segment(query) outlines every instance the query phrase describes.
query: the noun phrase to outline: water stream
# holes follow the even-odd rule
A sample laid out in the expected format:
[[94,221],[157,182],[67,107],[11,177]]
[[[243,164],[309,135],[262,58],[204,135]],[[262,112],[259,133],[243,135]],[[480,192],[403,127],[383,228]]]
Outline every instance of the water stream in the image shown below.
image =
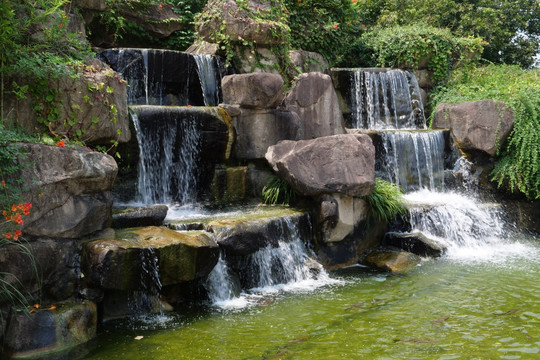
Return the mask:
[[[356,266],[329,273],[320,267],[294,227],[285,220],[276,245],[268,245],[244,259],[242,268],[223,255],[205,283],[211,305],[191,305],[165,316],[161,313],[154,322],[135,324],[121,320],[105,323],[105,329],[79,358],[84,359],[345,359],[532,359],[540,356],[540,264],[536,259],[540,254],[538,238],[512,232],[502,220],[498,204],[481,203],[470,193],[444,190],[444,138],[439,131],[382,131],[383,149],[380,174],[405,189],[412,228],[444,244],[448,250],[441,259],[426,259],[419,265],[397,276]],[[423,110],[414,76],[401,71],[367,72],[362,70],[354,73],[357,108],[353,110],[357,126],[375,129],[425,129]],[[166,155],[156,160],[149,155],[140,167],[139,193],[146,202],[191,201],[177,198],[178,184],[168,185],[144,176],[162,171],[174,171],[158,176],[167,179],[179,177],[174,168],[179,159],[169,160]],[[174,142],[178,126],[163,125],[166,131],[156,133],[143,131],[139,122],[138,134],[145,143],[150,139],[164,145],[155,149],[148,145],[146,150],[152,157]],[[459,169],[470,187],[475,182],[461,159]],[[251,285],[242,289],[240,283]]]

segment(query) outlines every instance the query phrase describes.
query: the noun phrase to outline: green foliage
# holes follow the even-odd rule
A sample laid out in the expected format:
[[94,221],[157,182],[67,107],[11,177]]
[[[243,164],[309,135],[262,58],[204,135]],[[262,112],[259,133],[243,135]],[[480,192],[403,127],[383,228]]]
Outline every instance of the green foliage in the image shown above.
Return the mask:
[[377,66],[416,69],[423,63],[427,64],[428,69],[434,72],[433,81],[438,82],[446,81],[453,67],[465,65],[476,62],[482,51],[483,41],[479,38],[462,38],[454,36],[450,31],[421,25],[412,26],[398,26],[387,28],[378,28],[363,35],[360,41],[364,43],[372,51],[374,61]]
[[[167,0],[163,1],[155,0],[107,0],[108,10],[97,14],[97,26],[92,26],[92,31],[101,37],[105,33],[113,37],[115,43],[139,44],[146,47],[170,49],[183,51],[193,43],[195,37],[194,22],[194,18],[204,6],[205,1],[201,0]],[[166,4],[173,5],[173,11],[178,17],[163,20],[162,23],[168,23],[173,21],[182,23],[186,25],[184,29],[173,32],[169,37],[162,39],[156,39],[146,30],[139,25],[126,18],[124,9],[129,9],[134,11],[143,12],[149,11],[151,7]]]
[[292,48],[318,52],[329,62],[331,66],[347,62],[342,55],[349,53],[348,49],[365,30],[368,19],[366,12],[350,0],[305,0],[301,1],[295,0],[284,0],[285,5],[290,13],[289,18],[290,35]]
[[267,183],[263,188],[262,193],[263,198],[265,204],[272,205],[280,204],[289,206],[291,202],[295,200],[296,195],[294,191],[289,184],[285,182],[276,176],[272,176]]
[[492,180],[497,182],[498,186],[508,186],[511,191],[518,191],[533,199],[540,199],[540,69],[524,70],[516,66],[502,65],[492,65],[473,70],[456,72],[447,86],[441,89],[433,96],[434,110],[438,104],[445,102],[454,103],[490,99],[504,102],[513,110],[514,118],[514,127],[504,146],[499,150],[496,165],[492,173]]
[[390,223],[406,213],[406,209],[402,197],[402,193],[399,187],[385,180],[376,177],[375,187],[372,193],[363,197],[368,205],[368,213],[366,221],[368,225],[377,222],[381,222]]
[[483,58],[495,63],[519,64],[523,67],[530,67],[533,61],[532,56],[540,50],[540,2],[536,0],[476,0],[472,1],[448,0],[358,0],[359,6],[369,14],[370,21],[381,27],[390,27],[417,24],[424,24],[440,28],[448,28],[455,36],[470,37],[480,37],[488,43],[483,53]]

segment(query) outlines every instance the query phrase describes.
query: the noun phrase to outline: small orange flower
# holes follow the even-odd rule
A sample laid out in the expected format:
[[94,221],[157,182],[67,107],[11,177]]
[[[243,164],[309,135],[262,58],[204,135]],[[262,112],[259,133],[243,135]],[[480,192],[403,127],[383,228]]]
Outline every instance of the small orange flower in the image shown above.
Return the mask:
[[55,305],[51,305],[48,309],[47,307],[47,310],[55,310],[56,308],[56,306]]
[[187,107],[191,107],[193,106],[188,104]]
[[38,309],[42,306],[39,304],[35,304],[32,306],[36,309]]
[[162,8],[164,6],[161,4],[159,4],[159,8]]
[[335,25],[333,26],[336,31],[338,29],[338,25],[337,24],[333,24]]
[[36,311],[35,307],[34,309],[33,307],[30,311],[30,313],[35,313]]
[[6,187],[6,184],[4,180],[3,179],[0,183],[1,188],[2,187]]
[[61,22],[58,26],[61,28],[65,27],[64,26]]
[[57,142],[56,145],[63,148],[64,146],[65,148],[65,141],[63,140],[61,140]]

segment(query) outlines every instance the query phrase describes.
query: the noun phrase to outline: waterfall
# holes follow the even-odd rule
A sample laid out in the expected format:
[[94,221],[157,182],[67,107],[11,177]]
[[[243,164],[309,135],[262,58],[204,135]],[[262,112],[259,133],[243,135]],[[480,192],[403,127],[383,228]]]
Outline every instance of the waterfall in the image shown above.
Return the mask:
[[444,187],[444,155],[445,143],[443,131],[382,131],[378,133],[381,135],[384,153],[379,156],[380,161],[378,172],[380,176],[400,186],[403,190],[408,191],[418,190],[424,188],[432,190],[442,190]]
[[194,55],[194,59],[197,65],[197,70],[199,77],[204,98],[204,102],[205,106],[217,106],[219,103],[219,95],[218,91],[219,87],[219,80],[217,76],[216,77],[217,71],[216,67],[214,64],[214,60],[213,56],[209,55]]
[[139,146],[138,185],[138,200],[144,204],[171,203],[187,204],[195,201],[196,195],[197,173],[197,166],[199,150],[199,134],[195,117],[188,114],[176,112],[174,108],[137,106],[129,108],[134,125]]
[[[269,245],[248,256],[243,262],[242,270],[235,274],[233,267],[228,265],[226,260],[220,260],[208,278],[206,288],[213,304],[222,307],[244,307],[253,302],[253,295],[256,298],[262,294],[275,292],[281,290],[289,291],[307,289],[311,289],[325,285],[332,281],[322,266],[314,258],[310,251],[303,242],[299,233],[298,228],[289,218],[284,218],[281,224],[277,248]],[[241,293],[237,290],[239,285],[234,282],[235,278],[242,279],[242,283],[249,284],[249,288]]]
[[351,74],[351,100],[352,124],[355,128],[376,129],[410,129],[425,128],[425,121],[423,105],[421,100],[420,89],[414,74],[400,70],[377,69],[376,71],[368,69],[358,69]]

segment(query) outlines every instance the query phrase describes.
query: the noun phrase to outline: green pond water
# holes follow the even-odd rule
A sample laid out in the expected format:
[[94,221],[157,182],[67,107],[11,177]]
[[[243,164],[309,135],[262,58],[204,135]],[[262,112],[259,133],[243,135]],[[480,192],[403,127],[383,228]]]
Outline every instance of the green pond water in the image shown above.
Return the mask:
[[106,323],[97,339],[88,345],[87,353],[79,359],[127,359],[132,360],[149,359],[540,359],[540,247],[538,239],[515,239],[517,243],[481,249],[466,249],[439,259],[428,260],[404,274],[394,275],[370,271],[360,267],[354,267],[331,273],[331,277],[340,281],[310,290],[278,291],[246,297],[249,304],[243,308],[228,310],[207,306],[180,309],[177,313],[151,317],[145,320]]

